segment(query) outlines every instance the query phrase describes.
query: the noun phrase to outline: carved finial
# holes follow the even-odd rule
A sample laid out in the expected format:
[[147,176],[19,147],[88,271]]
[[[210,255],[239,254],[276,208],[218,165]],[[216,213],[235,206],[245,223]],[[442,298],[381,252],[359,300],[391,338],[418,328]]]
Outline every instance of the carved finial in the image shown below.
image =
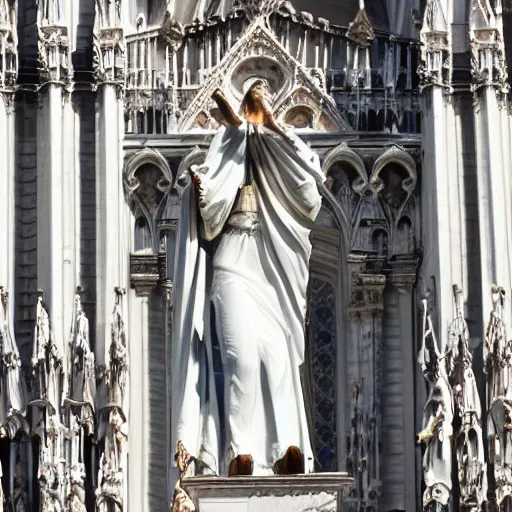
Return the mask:
[[364,2],[360,1],[361,6],[354,21],[349,24],[346,36],[348,38],[355,42],[359,47],[368,47],[375,38],[374,30],[368,17],[364,7]]

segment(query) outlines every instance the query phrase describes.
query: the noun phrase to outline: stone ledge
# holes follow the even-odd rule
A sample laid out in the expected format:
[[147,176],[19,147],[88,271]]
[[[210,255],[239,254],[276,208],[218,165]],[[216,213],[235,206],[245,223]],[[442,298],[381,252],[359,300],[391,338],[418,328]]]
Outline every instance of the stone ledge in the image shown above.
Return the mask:
[[284,512],[320,511],[331,512],[341,512],[343,499],[348,493],[348,489],[353,485],[353,479],[345,473],[319,473],[317,474],[281,476],[222,477],[210,476],[191,477],[184,479],[182,484],[195,504],[198,512],[209,512],[217,510],[243,512],[268,512],[272,510],[278,510]]

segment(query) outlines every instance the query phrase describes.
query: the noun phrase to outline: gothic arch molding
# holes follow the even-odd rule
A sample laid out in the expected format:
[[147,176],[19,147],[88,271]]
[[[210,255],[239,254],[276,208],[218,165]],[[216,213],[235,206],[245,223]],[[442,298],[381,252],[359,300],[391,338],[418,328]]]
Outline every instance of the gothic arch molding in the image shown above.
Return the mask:
[[381,175],[382,171],[390,165],[395,164],[405,171],[408,176],[402,181],[401,186],[402,190],[406,193],[406,197],[400,206],[395,216],[395,223],[400,219],[413,194],[417,184],[417,175],[416,164],[412,156],[407,153],[404,148],[397,145],[393,145],[378,157],[374,164],[370,178],[369,183],[375,196],[379,196],[385,187],[385,183]]
[[126,200],[130,207],[135,218],[134,227],[134,238],[135,251],[149,251],[156,255],[159,245],[158,220],[161,214],[174,182],[174,178],[170,167],[163,155],[154,149],[144,149],[125,158],[125,169],[123,175],[123,182]]

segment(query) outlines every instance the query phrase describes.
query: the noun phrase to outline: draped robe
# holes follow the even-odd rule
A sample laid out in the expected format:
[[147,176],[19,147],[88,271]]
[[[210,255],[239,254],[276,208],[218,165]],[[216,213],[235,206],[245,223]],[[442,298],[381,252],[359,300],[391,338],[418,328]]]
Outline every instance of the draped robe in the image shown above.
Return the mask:
[[[291,133],[285,138],[262,126],[244,122],[239,128],[221,128],[212,141],[205,163],[192,170],[201,180],[200,208],[189,174],[185,173],[178,181],[181,204],[176,246],[173,328],[172,409],[172,446],[181,440],[196,461],[196,473],[225,474],[230,460],[240,454],[250,454],[254,460],[254,474],[271,474],[273,465],[291,445],[298,446],[305,455],[306,471],[312,470],[313,460],[308,431],[299,369],[304,360],[304,323],[310,251],[309,233],[321,205],[318,189],[322,187],[323,177],[318,158],[306,145]],[[224,229],[240,189],[245,182],[247,156],[252,159],[255,193],[258,205],[260,229],[256,234],[229,232]],[[222,355],[223,391],[215,382],[213,352],[215,337]],[[212,241],[218,244],[213,252],[206,249],[205,241]],[[219,404],[223,405],[224,419],[219,412]]]

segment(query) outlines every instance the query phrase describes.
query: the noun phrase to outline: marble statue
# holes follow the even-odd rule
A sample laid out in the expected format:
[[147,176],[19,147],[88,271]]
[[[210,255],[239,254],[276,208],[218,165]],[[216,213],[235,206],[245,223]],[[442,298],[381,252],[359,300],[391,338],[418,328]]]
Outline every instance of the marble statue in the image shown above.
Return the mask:
[[418,359],[424,375],[430,386],[430,394],[423,411],[423,429],[418,435],[418,442],[426,444],[423,460],[424,479],[426,488],[424,493],[423,505],[426,510],[431,505],[447,506],[449,501],[452,487],[452,445],[454,409],[454,399],[448,376],[446,352],[440,353],[426,299],[422,301],[424,310],[423,321],[423,342]]
[[[219,89],[212,94],[225,121],[212,141],[205,163],[194,167],[179,180],[181,207],[175,270],[174,347],[172,436],[174,445],[180,440],[194,459],[196,474],[240,474],[235,468],[245,467],[244,474],[263,475],[284,472],[312,471],[313,463],[299,370],[304,360],[304,324],[310,250],[309,232],[320,208],[323,179],[318,157],[291,132],[284,132],[276,122],[269,106],[269,93],[266,81],[254,78],[247,80],[239,118]],[[215,343],[219,346],[223,369],[214,368],[213,353]],[[222,374],[223,384],[216,383],[215,372]]]

